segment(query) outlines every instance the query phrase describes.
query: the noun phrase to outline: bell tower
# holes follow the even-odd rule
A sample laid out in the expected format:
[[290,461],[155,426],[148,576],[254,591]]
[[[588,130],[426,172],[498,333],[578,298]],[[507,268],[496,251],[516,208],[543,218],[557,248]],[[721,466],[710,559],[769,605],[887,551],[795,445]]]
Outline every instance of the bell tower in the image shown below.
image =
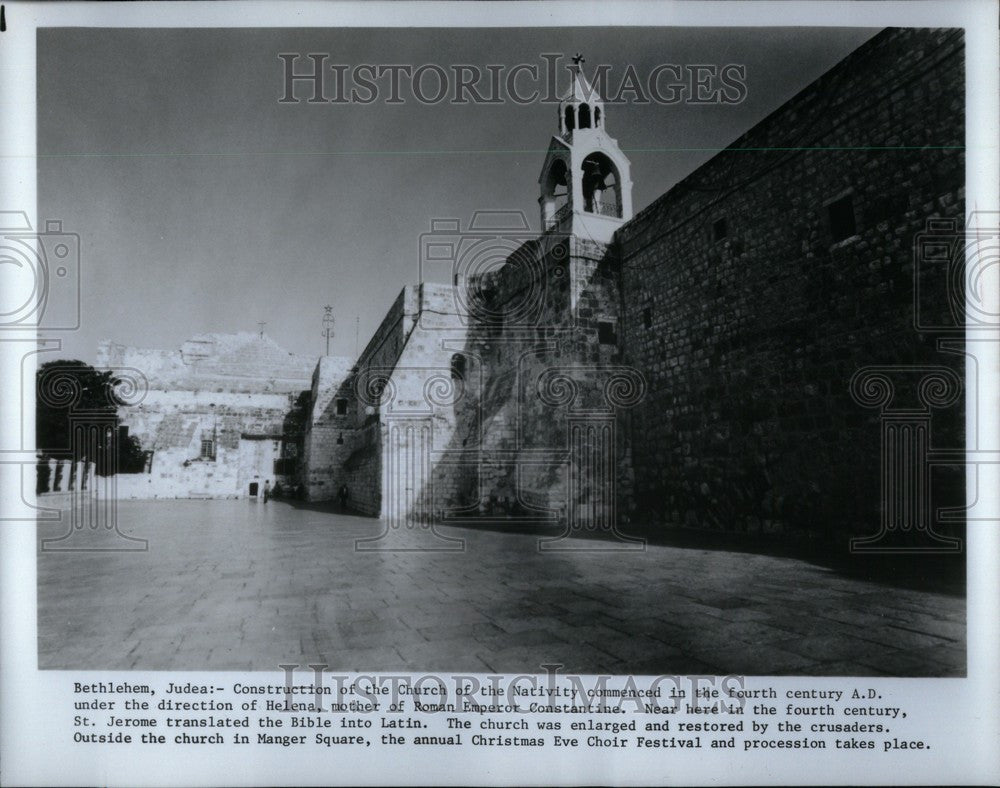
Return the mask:
[[552,137],[539,180],[540,192],[541,225],[543,232],[557,231],[608,244],[617,229],[632,217],[630,163],[620,149],[616,140],[607,134],[605,104],[583,74],[582,65],[584,59],[578,54],[573,59],[570,88],[561,97],[558,109],[558,133]]

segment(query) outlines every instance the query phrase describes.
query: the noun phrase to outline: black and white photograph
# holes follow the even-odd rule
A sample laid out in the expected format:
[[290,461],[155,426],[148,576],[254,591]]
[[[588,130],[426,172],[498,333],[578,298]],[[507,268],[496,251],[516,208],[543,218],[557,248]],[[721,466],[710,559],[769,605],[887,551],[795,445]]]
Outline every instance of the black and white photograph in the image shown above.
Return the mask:
[[[35,546],[31,573],[37,674],[45,681],[72,674],[76,693],[139,692],[152,675],[183,696],[328,674],[592,677],[729,677],[720,686],[758,687],[754,677],[802,678],[812,695],[727,690],[729,700],[766,700],[815,730],[872,731],[879,752],[929,746],[896,739],[905,704],[881,698],[880,679],[963,680],[971,675],[973,581],[970,544],[995,523],[995,343],[1000,212],[967,192],[971,160],[969,28],[957,23],[881,24],[845,13],[822,25],[774,14],[754,27],[708,14],[704,24],[555,22],[491,23],[466,4],[467,23],[385,26],[344,4],[344,24],[226,22],[226,9],[208,24],[39,25],[34,36],[36,206],[1,205],[0,261],[16,286],[6,289],[3,329],[37,331],[37,343],[16,350],[24,406],[16,482]],[[680,744],[684,723],[585,739],[590,747],[709,747],[709,735]],[[74,741],[98,742],[89,711],[77,704]],[[855,728],[814,726],[865,688],[842,713]],[[534,743],[471,729],[472,744]],[[427,745],[461,744],[463,722],[448,727]],[[299,744],[287,731],[259,733],[268,744]],[[743,731],[743,720],[694,730]],[[179,688],[195,670],[206,684]]]
[[39,550],[39,666],[54,669],[272,669],[288,661],[347,669],[537,672],[554,663],[573,673],[960,676],[965,672],[963,359],[954,339],[965,303],[952,288],[964,243],[964,32],[953,29],[690,30],[580,30],[420,30],[302,31],[52,30],[39,33],[39,200],[43,217],[60,217],[46,246],[78,239],[83,316],[95,316],[65,346],[71,353],[38,366],[38,491],[44,507],[68,503],[70,518],[43,524]]

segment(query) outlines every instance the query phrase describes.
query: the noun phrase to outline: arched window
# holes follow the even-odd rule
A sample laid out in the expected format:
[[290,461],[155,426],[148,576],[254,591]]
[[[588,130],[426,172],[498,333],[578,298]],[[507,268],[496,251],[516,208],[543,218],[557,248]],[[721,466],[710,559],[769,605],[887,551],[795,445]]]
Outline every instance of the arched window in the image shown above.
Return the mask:
[[591,127],[591,112],[588,104],[585,103],[580,105],[579,114],[579,128],[583,129]]
[[617,218],[622,218],[621,182],[617,169],[609,157],[601,152],[594,152],[585,158],[582,167],[582,188],[584,200],[584,211],[592,213]]
[[464,380],[466,369],[466,360],[465,356],[459,353],[454,353],[451,358],[450,369],[452,380]]
[[543,186],[542,199],[542,214],[543,228],[547,230],[556,225],[562,219],[569,201],[569,186],[570,182],[568,166],[562,158],[556,158],[548,170]]
[[568,105],[565,109],[565,130],[568,132],[574,130],[575,126],[574,108]]
[[600,107],[595,107],[594,112],[594,124],[595,128],[600,126],[602,112]]
[[569,174],[567,165],[563,159],[556,159],[553,163],[548,172],[545,186],[546,196],[553,197],[554,207],[557,211],[568,199]]

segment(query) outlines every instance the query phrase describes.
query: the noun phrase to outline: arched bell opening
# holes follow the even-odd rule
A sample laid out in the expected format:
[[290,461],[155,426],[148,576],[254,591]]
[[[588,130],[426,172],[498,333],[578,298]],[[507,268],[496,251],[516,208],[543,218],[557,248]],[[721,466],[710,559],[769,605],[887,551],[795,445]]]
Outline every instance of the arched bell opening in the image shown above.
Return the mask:
[[548,170],[543,186],[542,200],[543,226],[546,230],[562,219],[563,214],[567,211],[570,198],[570,178],[569,169],[564,159],[556,158]]
[[595,107],[594,112],[594,127],[596,128],[600,127],[602,115],[601,107]]
[[582,186],[585,212],[616,218],[622,218],[621,179],[617,169],[611,159],[603,153],[595,152],[585,157],[582,167]]
[[571,132],[576,128],[574,108],[571,106],[566,106],[564,113],[564,124],[566,132]]
[[591,128],[591,112],[590,107],[587,103],[580,104],[579,113],[579,129]]

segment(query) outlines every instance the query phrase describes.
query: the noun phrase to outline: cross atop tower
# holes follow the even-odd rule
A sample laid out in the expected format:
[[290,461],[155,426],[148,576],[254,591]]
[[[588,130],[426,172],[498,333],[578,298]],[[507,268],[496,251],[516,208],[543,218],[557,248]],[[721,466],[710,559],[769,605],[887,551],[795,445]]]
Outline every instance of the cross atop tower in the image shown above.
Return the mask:
[[579,51],[572,58],[572,66],[570,66],[570,86],[560,96],[559,119],[559,132],[564,135],[568,135],[577,130],[603,128],[604,105],[602,98],[583,73],[582,65],[586,60]]
[[323,328],[322,335],[326,341],[326,355],[329,356],[330,340],[334,334],[335,319],[332,313],[333,305],[328,305],[324,307],[324,315],[322,320]]

